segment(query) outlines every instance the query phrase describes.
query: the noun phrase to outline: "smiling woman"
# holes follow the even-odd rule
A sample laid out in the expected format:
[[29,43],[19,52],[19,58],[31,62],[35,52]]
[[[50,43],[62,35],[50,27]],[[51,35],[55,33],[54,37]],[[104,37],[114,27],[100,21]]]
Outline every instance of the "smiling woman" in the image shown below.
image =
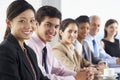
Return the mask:
[[[7,26],[8,26],[6,30],[5,37],[4,36],[5,40],[8,35],[8,32],[9,34],[11,30],[11,34],[12,34],[17,38],[19,34],[19,36],[20,40],[24,39],[22,40],[30,38],[31,35],[33,31],[34,23],[35,19],[34,14],[32,10],[29,9],[25,11],[21,14],[12,20],[12,17],[15,17],[8,14],[10,14],[10,10],[8,10],[7,15],[7,19],[6,20]],[[27,14],[28,12],[29,14],[30,15]],[[20,12],[20,9],[19,10]],[[10,21],[11,20],[13,21]]]
[[[14,0],[7,0],[9,1],[5,0],[0,0],[0,3],[3,5],[0,5],[0,33],[1,37],[0,38],[0,42],[3,41],[3,37],[5,32],[6,26],[5,22],[6,14],[5,16],[6,12],[6,11],[8,4],[9,4]],[[32,1],[34,0],[26,0],[29,2],[36,8],[34,9],[39,9],[37,8],[41,5],[41,1],[43,0],[36,0]],[[36,2],[34,4],[34,1]]]
[[[24,41],[25,40],[30,38],[33,31],[33,27],[35,22],[35,11],[31,4],[24,0],[14,0],[8,7],[6,13],[7,13],[6,16],[7,16],[6,21],[7,27],[6,31],[5,38],[0,45],[0,80],[50,80],[46,77],[44,77],[41,71],[38,66],[36,56],[33,50],[26,45]],[[38,74],[40,75],[37,75]]]
[[[62,12],[62,17],[63,19],[68,18],[76,18],[78,16],[82,15],[86,15],[90,16],[92,15],[96,15],[100,16],[102,22],[101,25],[101,27],[102,25],[101,30],[98,35],[98,39],[104,38],[103,37],[103,31],[104,33],[103,28],[104,24],[109,18],[113,18],[117,20],[119,24],[120,20],[119,15],[120,14],[120,10],[117,9],[120,7],[119,3],[120,5],[120,1],[119,0],[113,1],[115,0],[91,0],[93,1],[89,0],[74,0],[76,1],[70,0],[61,0],[61,2],[54,0],[48,1],[50,0],[26,0],[29,2],[36,8],[34,9],[38,9],[38,7],[42,6],[44,3],[45,5],[48,4],[56,6],[59,5],[60,7],[60,8]],[[1,37],[0,38],[0,43],[3,39],[3,36],[6,28],[5,25],[6,25],[5,22],[5,12],[8,4],[9,4],[14,0],[0,0],[0,3],[4,5],[0,5],[0,32]],[[118,35],[116,37],[120,38],[120,32],[118,32]],[[69,5],[68,3],[69,1]],[[58,4],[62,4],[60,5]],[[119,29],[120,31],[120,28]]]
[[79,25],[78,24],[75,20],[67,18],[68,19],[63,20],[60,27],[59,32],[60,37],[60,41],[56,44],[55,45],[53,48],[54,55],[58,60],[59,62],[60,60],[61,64],[63,64],[67,69],[71,70],[76,71],[76,72],[82,68],[87,67],[89,67],[93,65],[80,56],[79,55],[78,51],[77,51],[76,47],[73,46],[74,41],[77,39]]

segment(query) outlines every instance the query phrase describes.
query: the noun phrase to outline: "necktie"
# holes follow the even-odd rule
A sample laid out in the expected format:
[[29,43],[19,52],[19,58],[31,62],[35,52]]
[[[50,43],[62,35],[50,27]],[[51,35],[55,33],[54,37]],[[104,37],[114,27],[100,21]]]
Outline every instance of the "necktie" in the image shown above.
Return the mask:
[[47,63],[47,48],[45,46],[42,51],[42,66],[44,66],[46,73],[49,73]]
[[94,52],[95,56],[99,57],[98,56],[97,45],[95,40],[92,40],[93,44]]
[[28,49],[24,48],[24,52],[29,63],[34,75],[35,79],[33,80],[37,80],[36,73],[31,61],[28,55],[27,50]]

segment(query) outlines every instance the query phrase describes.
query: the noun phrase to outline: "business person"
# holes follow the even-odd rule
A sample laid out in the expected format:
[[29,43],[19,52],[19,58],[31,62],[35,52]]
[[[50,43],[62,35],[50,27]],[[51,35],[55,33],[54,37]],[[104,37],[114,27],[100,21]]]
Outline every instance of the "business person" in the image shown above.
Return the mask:
[[[78,73],[71,71],[68,70],[59,63],[53,55],[52,48],[48,43],[49,41],[50,43],[55,36],[58,31],[60,25],[61,19],[61,12],[57,9],[55,7],[49,6],[45,5],[47,6],[43,6],[39,8],[36,14],[36,20],[37,20],[35,32],[30,39],[25,42],[36,52],[39,66],[42,70],[42,72],[52,80],[86,80],[87,77],[87,79],[88,80],[90,80],[91,79],[91,73],[87,70],[84,70],[84,69],[77,72]],[[90,74],[86,75],[86,72],[90,73]],[[85,75],[86,77],[84,77]]]
[[77,39],[74,43],[74,44],[77,48],[78,51],[80,55],[90,62],[94,64],[98,64],[101,60],[101,59],[95,56],[94,55],[93,51],[92,51],[86,41],[84,40],[87,36],[88,35],[90,26],[89,17],[85,15],[82,15],[78,17],[77,16],[76,20],[79,24],[78,35]]
[[5,35],[5,39],[0,45],[0,80],[50,80],[46,77],[44,77],[41,71],[38,66],[36,56],[33,50],[27,46],[23,41],[30,38],[33,31],[33,28],[35,20],[35,11],[33,7],[27,2],[24,0],[17,0],[15,1],[14,1],[8,6],[7,11],[7,17],[6,19],[7,27]]
[[78,34],[77,40],[75,40],[74,44],[76,48],[77,46],[77,49],[79,53],[79,55],[80,55],[87,60],[93,64],[95,64],[97,69],[98,69],[99,74],[103,74],[105,68],[107,67],[105,62],[100,59],[100,58],[95,56],[93,51],[91,50],[88,44],[85,40],[85,39],[87,36],[89,32],[90,26],[89,17],[86,15],[82,15],[78,17],[77,16],[76,21],[77,21],[79,25]]
[[106,52],[110,55],[114,57],[120,57],[120,43],[119,39],[116,38],[116,37],[118,33],[118,24],[117,20],[113,19],[110,19],[106,21],[104,29],[104,37],[101,41],[102,46]]
[[75,20],[74,20],[70,18],[69,20],[69,18],[64,20],[61,22],[60,30],[59,28],[60,41],[54,45],[56,46],[53,47],[53,51],[56,58],[67,68],[71,70],[76,71],[80,70],[82,68],[91,66],[92,64],[80,56],[78,52],[74,46],[73,44],[76,39],[77,39],[78,31],[78,27],[79,27]]
[[74,20],[70,18],[68,18],[62,21],[59,29],[60,41],[58,43],[57,42],[53,48],[54,55],[57,59],[58,60],[62,63],[60,64],[63,64],[67,69],[72,70],[77,72],[78,71],[83,68],[88,68],[95,69],[91,67],[93,66],[93,65],[82,57],[80,56],[77,50],[74,46],[73,43],[77,38],[78,32],[78,27],[79,29],[78,23]]
[[118,57],[112,57],[104,51],[104,50],[101,45],[100,41],[96,39],[98,38],[96,38],[98,31],[99,33],[100,26],[100,22],[101,22],[99,17],[95,15],[91,16],[90,17],[90,31],[88,35],[85,40],[88,44],[90,48],[94,53],[95,56],[100,57],[100,59],[101,59],[107,62],[109,68],[110,67],[116,66],[117,67],[118,66],[119,68],[120,64],[120,58]]

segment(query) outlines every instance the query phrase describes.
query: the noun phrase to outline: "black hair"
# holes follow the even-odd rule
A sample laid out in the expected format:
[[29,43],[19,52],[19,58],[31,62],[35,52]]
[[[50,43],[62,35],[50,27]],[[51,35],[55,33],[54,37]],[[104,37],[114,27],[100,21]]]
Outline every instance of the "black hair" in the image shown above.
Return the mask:
[[[70,18],[66,18],[68,19],[64,19],[61,23],[59,31],[60,29],[63,33],[64,31],[68,26],[69,24],[74,23],[76,24],[79,29],[79,25],[74,19]],[[59,34],[59,36],[61,40],[61,36]]]
[[55,7],[46,5],[47,6],[43,6],[37,10],[36,17],[36,19],[40,25],[41,23],[45,18],[47,16],[51,18],[59,18],[61,21],[61,12],[56,8]]
[[[23,12],[28,9],[31,9],[35,14],[35,9],[32,7],[33,6],[26,1],[24,0],[16,0],[12,2],[8,7],[6,13],[7,19],[11,21],[12,20],[17,16]],[[11,31],[9,27],[7,27],[6,30],[4,37],[5,40],[7,36]]]
[[[104,38],[108,37],[107,36],[107,32],[105,28],[106,28],[110,25],[114,23],[118,23],[117,24],[119,23],[114,19],[110,19],[105,23],[104,34]],[[117,33],[116,34],[114,37],[116,37]]]
[[81,15],[83,16],[80,16],[75,19],[79,24],[82,23],[86,23],[86,22],[90,24],[89,17],[85,15]]

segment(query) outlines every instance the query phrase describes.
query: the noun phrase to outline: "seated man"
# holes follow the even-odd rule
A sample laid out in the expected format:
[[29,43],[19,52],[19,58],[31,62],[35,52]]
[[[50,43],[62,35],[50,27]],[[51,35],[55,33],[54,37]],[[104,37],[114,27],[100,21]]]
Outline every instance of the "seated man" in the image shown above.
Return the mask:
[[78,35],[77,39],[74,43],[74,44],[77,48],[78,51],[80,55],[90,62],[94,64],[99,64],[97,63],[101,62],[101,59],[95,56],[94,55],[93,51],[89,48],[89,46],[86,41],[83,40],[87,37],[87,34],[88,36],[90,26],[89,17],[85,15],[81,16],[80,15],[77,19],[76,17],[76,20],[79,24]]
[[38,64],[45,76],[46,75],[49,79],[54,80],[92,80],[93,78],[93,74],[90,70],[86,69],[83,69],[79,70],[76,74],[76,72],[65,69],[55,58],[53,55],[53,54],[52,50],[50,46],[47,42],[48,42],[52,41],[53,38],[56,34],[60,24],[61,20],[61,15],[60,11],[58,11],[55,7],[49,6],[44,6],[40,8],[39,8],[36,14],[36,20],[37,20],[35,28],[35,32],[29,40],[25,42],[35,51],[35,52],[37,56],[38,62]]
[[88,35],[85,40],[88,44],[90,48],[94,53],[94,55],[98,57],[106,62],[107,62],[109,68],[110,67],[114,67],[112,66],[116,67],[114,66],[119,67],[120,67],[120,58],[116,57],[112,57],[106,53],[102,47],[101,48],[100,40],[99,42],[96,38],[97,33],[99,32],[100,24],[100,18],[97,16],[91,16],[90,19],[90,31]]

